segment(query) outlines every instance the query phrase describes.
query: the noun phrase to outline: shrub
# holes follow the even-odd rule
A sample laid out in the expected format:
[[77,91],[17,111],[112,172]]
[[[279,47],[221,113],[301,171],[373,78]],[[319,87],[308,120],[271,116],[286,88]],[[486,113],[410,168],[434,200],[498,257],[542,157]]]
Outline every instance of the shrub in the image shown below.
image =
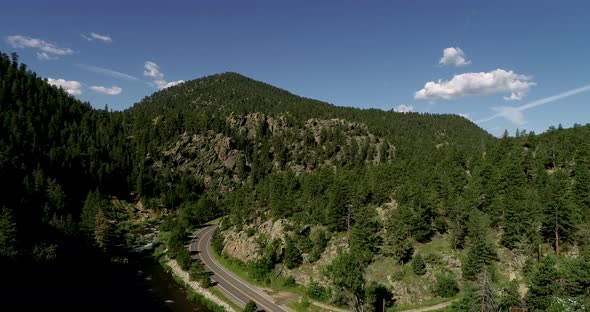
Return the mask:
[[322,286],[317,282],[312,280],[308,286],[307,290],[306,291],[306,295],[312,299],[318,300],[321,301],[327,301],[330,297],[330,290]]
[[412,269],[415,274],[421,276],[425,274],[426,272],[426,266],[420,254],[417,254],[412,261],[411,264]]
[[250,237],[254,236],[256,234],[256,230],[253,228],[248,228],[246,231],[247,236]]
[[286,287],[292,287],[297,285],[295,278],[291,276],[287,276],[289,277],[285,277],[282,281],[282,285]]
[[191,256],[188,250],[184,249],[177,252],[176,259],[179,265],[182,270],[187,271],[190,269],[192,261]]
[[244,309],[244,312],[256,312],[257,310],[257,306],[255,302],[253,301],[249,301],[246,305]]
[[392,280],[396,281],[400,281],[404,279],[405,275],[405,271],[401,270],[399,271],[394,271],[391,276]]
[[433,285],[432,293],[436,295],[441,297],[448,298],[455,296],[459,291],[459,287],[457,282],[451,275],[442,274],[437,276],[437,280],[434,286]]
[[212,282],[208,274],[205,273],[201,275],[200,274],[197,280],[200,285],[205,288],[207,288],[212,285]]
[[220,256],[222,252],[224,247],[224,239],[223,235],[219,229],[216,229],[212,237],[212,242],[211,244],[214,251],[216,253]]
[[310,239],[312,243],[312,248],[308,255],[308,260],[311,262],[318,261],[325,249],[329,240],[326,231],[321,227],[313,227],[310,232]]
[[189,270],[189,277],[191,281],[194,281],[198,279],[201,275],[205,274],[205,272],[201,264],[197,261],[196,261],[192,263]]
[[301,252],[300,250],[295,243],[292,238],[288,237],[287,236],[284,257],[284,262],[287,268],[289,269],[293,269],[297,267],[302,264],[303,259],[302,258]]
[[425,263],[431,265],[431,266],[440,265],[442,262],[442,258],[440,254],[435,252],[431,253],[429,253],[424,255],[423,259]]

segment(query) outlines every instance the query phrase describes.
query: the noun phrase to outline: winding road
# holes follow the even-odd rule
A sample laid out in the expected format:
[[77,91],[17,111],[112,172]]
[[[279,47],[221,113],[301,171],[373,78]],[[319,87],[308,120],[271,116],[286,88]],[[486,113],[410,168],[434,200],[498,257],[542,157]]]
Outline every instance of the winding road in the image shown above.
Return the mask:
[[275,303],[259,289],[244,281],[231,272],[224,268],[215,261],[211,255],[211,238],[218,224],[213,224],[200,230],[191,241],[189,248],[192,255],[193,259],[200,259],[204,264],[206,269],[212,273],[211,279],[215,282],[219,290],[229,299],[239,306],[244,307],[249,300],[255,301],[259,309],[270,312],[288,312],[290,310]]

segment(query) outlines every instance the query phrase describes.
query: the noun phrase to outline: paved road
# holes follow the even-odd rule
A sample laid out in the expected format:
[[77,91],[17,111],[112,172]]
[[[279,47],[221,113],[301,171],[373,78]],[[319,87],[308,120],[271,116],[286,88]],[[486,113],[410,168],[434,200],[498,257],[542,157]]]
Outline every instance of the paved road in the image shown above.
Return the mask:
[[242,307],[251,300],[257,303],[259,309],[270,312],[288,312],[287,309],[276,304],[267,296],[260,291],[255,287],[247,283],[217,263],[211,256],[211,248],[210,244],[212,236],[217,226],[216,224],[204,228],[199,231],[196,238],[192,240],[189,248],[194,257],[202,260],[207,270],[213,273],[212,279],[226,296],[237,304]]

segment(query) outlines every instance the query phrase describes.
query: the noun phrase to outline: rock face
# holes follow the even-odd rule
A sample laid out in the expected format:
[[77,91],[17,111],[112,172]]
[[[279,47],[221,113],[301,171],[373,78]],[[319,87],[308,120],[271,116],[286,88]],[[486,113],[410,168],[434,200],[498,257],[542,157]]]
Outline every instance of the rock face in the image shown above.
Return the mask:
[[[230,191],[240,184],[245,182],[247,175],[254,167],[253,161],[262,159],[264,164],[271,164],[272,170],[280,170],[289,169],[298,174],[312,171],[318,168],[345,164],[349,161],[371,163],[387,162],[395,157],[395,147],[370,132],[365,124],[338,119],[323,120],[319,119],[310,119],[302,124],[289,121],[289,116],[277,115],[267,115],[260,113],[250,113],[245,115],[230,114],[225,119],[226,130],[221,133],[211,130],[199,133],[183,133],[172,143],[162,150],[161,154],[146,156],[146,162],[165,180],[174,181],[188,173],[198,182],[203,183],[205,188],[223,192]],[[153,124],[158,125],[158,117]]]
[[[223,231],[225,239],[223,252],[234,258],[238,259],[244,262],[250,262],[258,260],[261,256],[258,240],[268,240],[279,239],[284,242],[284,228],[287,223],[285,219],[280,219],[274,222],[269,220],[257,226],[252,226],[241,231],[237,231],[233,229]],[[249,231],[253,231],[254,235],[248,236]]]
[[323,273],[324,269],[331,264],[336,257],[343,252],[349,250],[346,234],[342,233],[337,236],[331,238],[317,262],[309,263],[306,259],[301,266],[292,270],[284,269],[284,274],[293,277],[299,285],[308,285],[313,280],[326,287],[330,287],[330,283]]

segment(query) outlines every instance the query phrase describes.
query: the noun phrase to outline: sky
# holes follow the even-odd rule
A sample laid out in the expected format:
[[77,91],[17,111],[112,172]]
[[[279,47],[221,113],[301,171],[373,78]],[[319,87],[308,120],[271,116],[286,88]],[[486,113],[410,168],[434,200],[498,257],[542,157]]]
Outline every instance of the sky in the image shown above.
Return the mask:
[[150,1],[39,1],[21,0],[4,3],[0,15],[0,52],[17,52],[22,62],[53,84],[61,86],[74,96],[98,108],[126,109],[152,93],[175,84],[217,73],[231,71],[277,86],[299,95],[343,106],[389,110],[457,114],[468,118],[492,134],[500,136],[507,128],[511,134],[518,129],[539,133],[560,124],[566,127],[590,122],[590,36],[590,1],[345,1]]

